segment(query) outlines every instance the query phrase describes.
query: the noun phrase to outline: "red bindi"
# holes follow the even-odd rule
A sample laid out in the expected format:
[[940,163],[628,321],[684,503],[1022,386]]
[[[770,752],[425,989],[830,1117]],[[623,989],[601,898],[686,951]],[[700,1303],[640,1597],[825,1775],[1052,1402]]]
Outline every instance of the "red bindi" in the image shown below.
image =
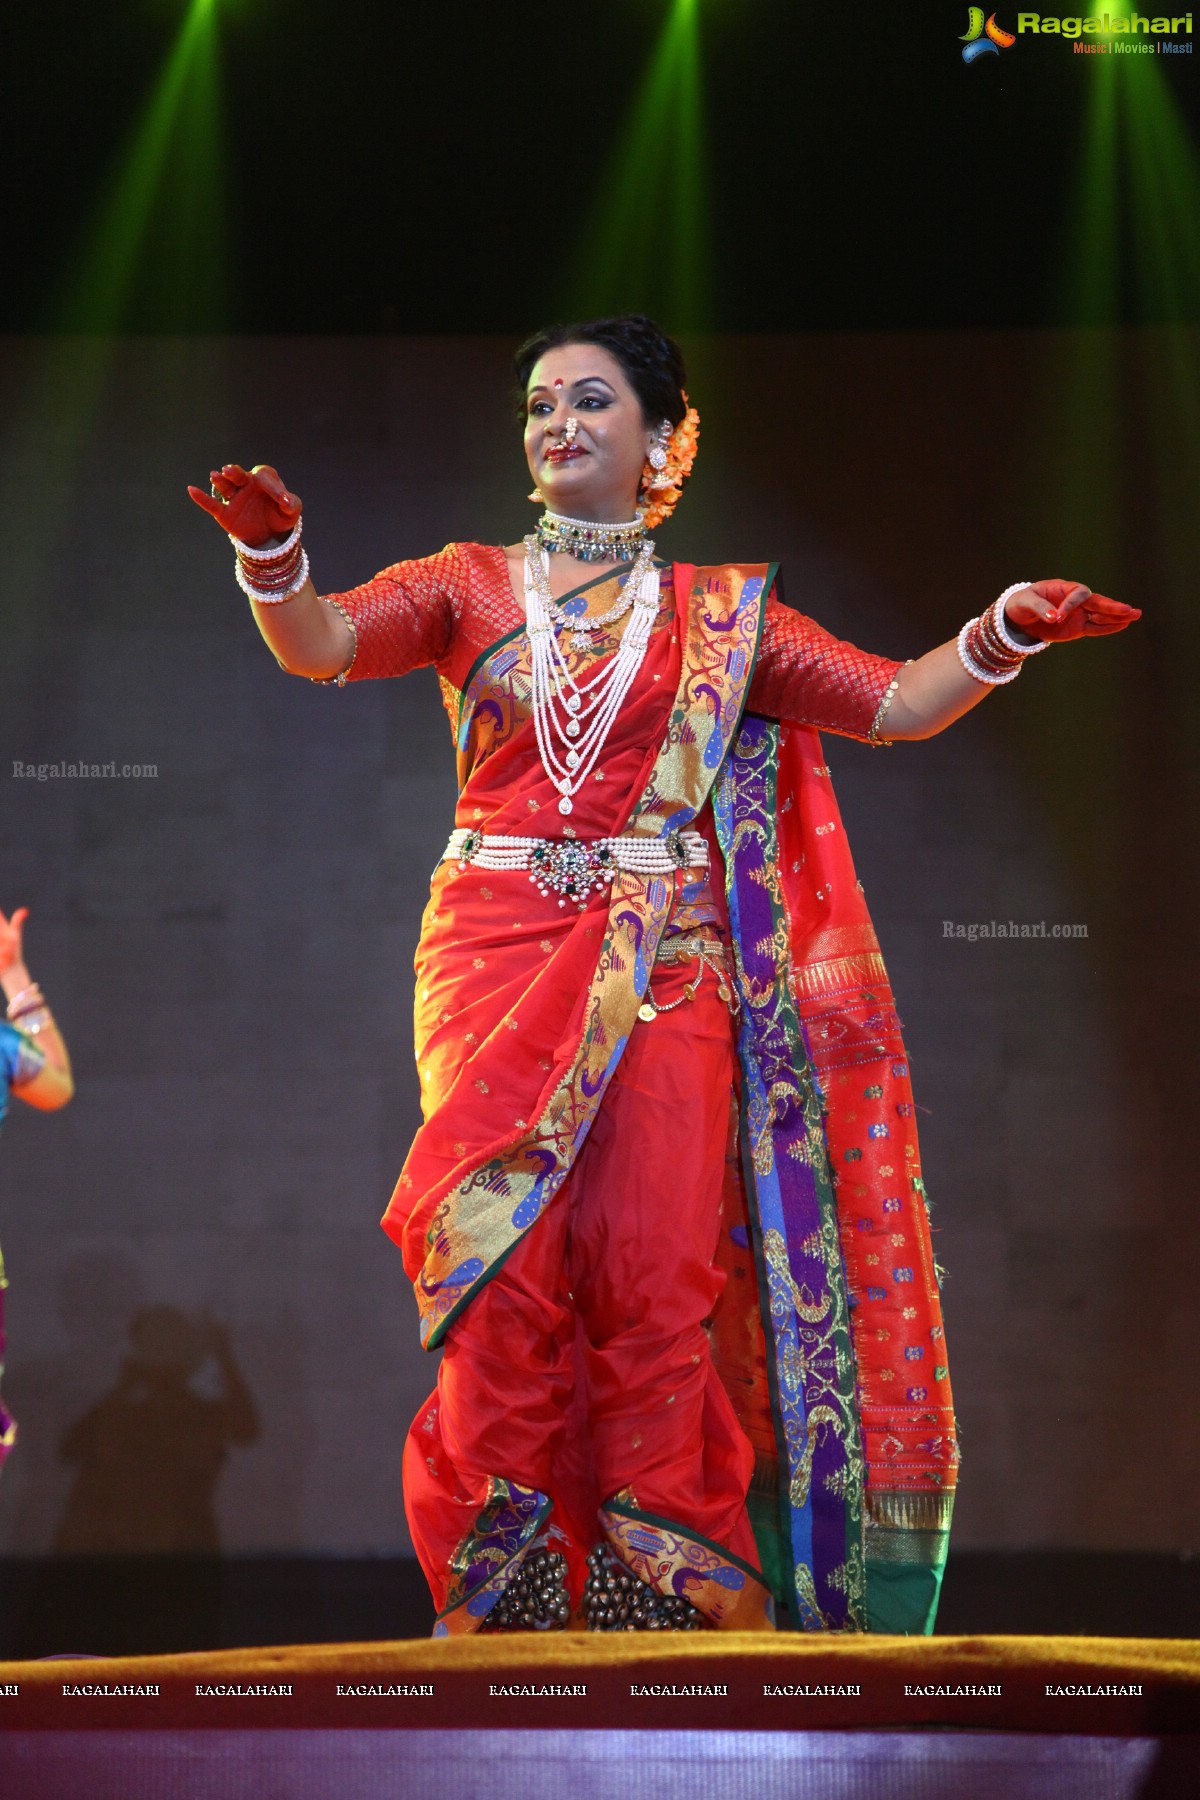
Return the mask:
[[555,378],[553,385],[556,390],[562,389],[564,384],[562,378]]

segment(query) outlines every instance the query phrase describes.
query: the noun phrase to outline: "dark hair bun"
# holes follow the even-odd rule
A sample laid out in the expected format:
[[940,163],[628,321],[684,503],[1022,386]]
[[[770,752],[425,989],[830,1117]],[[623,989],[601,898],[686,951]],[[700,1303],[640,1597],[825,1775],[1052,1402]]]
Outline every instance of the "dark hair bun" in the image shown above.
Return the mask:
[[678,344],[646,315],[632,314],[546,328],[529,337],[517,351],[514,362],[520,416],[524,417],[526,389],[534,366],[548,351],[570,344],[589,343],[602,347],[617,359],[639,399],[647,425],[654,425],[666,418],[676,427],[685,417],[684,391],[687,376]]

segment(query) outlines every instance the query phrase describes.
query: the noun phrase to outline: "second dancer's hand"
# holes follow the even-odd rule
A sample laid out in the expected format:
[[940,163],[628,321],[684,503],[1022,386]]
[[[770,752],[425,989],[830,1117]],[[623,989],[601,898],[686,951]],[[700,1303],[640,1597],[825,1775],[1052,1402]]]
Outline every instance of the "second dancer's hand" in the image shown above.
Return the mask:
[[299,520],[302,509],[301,499],[288,488],[271,465],[257,465],[248,472],[239,464],[228,464],[211,473],[211,493],[190,485],[187,491],[194,502],[213,517],[229,535],[254,548],[260,548],[289,535]]
[[24,971],[23,944],[23,927],[28,915],[28,907],[18,907],[9,918],[0,910],[0,977],[14,970]]

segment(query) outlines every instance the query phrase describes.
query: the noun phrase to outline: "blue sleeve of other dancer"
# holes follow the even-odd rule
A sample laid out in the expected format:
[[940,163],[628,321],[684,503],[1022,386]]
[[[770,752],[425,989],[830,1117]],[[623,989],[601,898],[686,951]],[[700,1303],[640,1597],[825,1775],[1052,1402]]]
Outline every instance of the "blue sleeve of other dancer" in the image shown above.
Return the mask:
[[0,1126],[7,1115],[10,1090],[23,1064],[27,1065],[30,1043],[9,1021],[0,1020]]

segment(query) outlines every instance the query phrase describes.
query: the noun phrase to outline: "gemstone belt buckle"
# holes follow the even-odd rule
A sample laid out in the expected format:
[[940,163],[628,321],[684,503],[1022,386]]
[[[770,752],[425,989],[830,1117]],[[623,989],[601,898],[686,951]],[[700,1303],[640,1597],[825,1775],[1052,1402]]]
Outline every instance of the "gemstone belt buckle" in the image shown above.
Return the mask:
[[530,879],[544,896],[555,892],[559,897],[558,904],[564,908],[569,898],[584,910],[591,889],[599,890],[612,880],[616,865],[611,851],[606,844],[594,846],[572,841],[556,842],[543,842],[530,853]]

